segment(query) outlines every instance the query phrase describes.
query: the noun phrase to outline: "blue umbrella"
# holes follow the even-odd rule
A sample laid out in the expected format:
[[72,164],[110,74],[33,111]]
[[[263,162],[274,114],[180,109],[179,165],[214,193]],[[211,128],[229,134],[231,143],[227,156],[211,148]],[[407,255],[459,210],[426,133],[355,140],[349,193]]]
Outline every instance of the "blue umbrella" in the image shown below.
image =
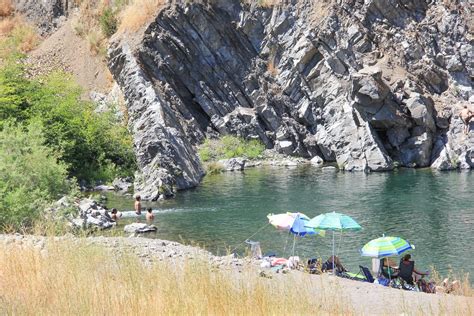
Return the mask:
[[305,225],[309,222],[309,217],[301,213],[296,213],[286,212],[288,213],[276,214],[268,214],[267,217],[272,225],[279,229],[285,230],[289,232],[294,235],[293,244],[293,256],[294,254],[296,240],[296,236],[315,235],[325,236],[325,231],[320,230],[316,230]]
[[324,232],[322,232],[306,226],[309,222],[309,218],[299,213],[296,216],[294,221],[290,229],[290,232],[298,236],[313,235],[317,234],[324,235]]
[[328,230],[333,232],[332,248],[333,258],[333,272],[335,271],[334,268],[335,244],[334,232],[337,231],[355,231],[361,230],[362,228],[356,221],[349,216],[339,213],[333,212],[321,214],[313,218],[307,223],[306,222],[306,227],[315,229]]

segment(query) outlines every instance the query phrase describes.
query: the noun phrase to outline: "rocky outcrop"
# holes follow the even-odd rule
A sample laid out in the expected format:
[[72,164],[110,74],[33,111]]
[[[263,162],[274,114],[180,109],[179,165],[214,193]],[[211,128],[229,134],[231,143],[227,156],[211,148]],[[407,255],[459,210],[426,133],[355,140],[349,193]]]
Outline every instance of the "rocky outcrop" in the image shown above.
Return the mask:
[[197,185],[204,173],[194,148],[207,137],[230,134],[250,139],[260,139],[266,146],[286,155],[310,158],[317,156],[336,162],[340,169],[351,171],[386,171],[398,166],[419,167],[434,166],[443,170],[455,151],[461,166],[468,167],[471,147],[457,126],[458,105],[472,97],[472,34],[468,24],[469,12],[467,2],[443,2],[370,0],[363,2],[350,0],[319,2],[301,0],[265,8],[229,0],[215,0],[207,5],[196,3],[169,6],[163,9],[132,45],[129,36],[116,36],[109,50],[109,66],[126,98],[140,171],[135,189],[147,198],[155,198],[163,192],[171,195],[174,189],[184,189]]
[[76,203],[79,209],[78,216],[70,220],[71,227],[75,228],[84,229],[100,229],[98,230],[108,229],[114,227],[116,223],[111,217],[107,210],[96,202],[96,201],[85,198]]
[[239,171],[244,170],[247,159],[243,158],[237,157],[239,158],[234,158],[223,160],[219,160],[219,163],[223,165],[224,170],[229,171]]
[[108,210],[95,201],[87,198],[79,199],[75,199],[65,196],[59,200],[46,210],[45,216],[54,220],[67,219],[71,228],[78,229],[96,229],[100,230],[107,229],[114,227],[116,223],[111,217]]
[[60,26],[65,20],[68,13],[71,9],[75,2],[66,0],[44,0],[40,1],[36,0],[14,0],[12,3],[16,11],[26,17],[27,20],[36,25],[41,35],[45,35],[49,34]]
[[161,195],[170,196],[174,195],[174,189],[186,189],[196,186],[204,175],[204,171],[190,140],[174,111],[173,104],[155,85],[152,79],[138,63],[130,48],[127,44],[123,44],[111,50],[110,65],[116,75],[116,80],[121,86],[126,98],[130,128],[134,136],[134,146],[137,158],[138,172],[135,176],[135,191],[139,192],[142,199],[157,200]]
[[129,191],[130,191],[133,186],[133,180],[131,177],[128,177],[124,178],[117,178],[113,181],[112,185],[117,192],[121,193],[125,193]]
[[157,227],[153,225],[148,225],[144,223],[133,223],[131,224],[125,225],[124,230],[124,232],[129,233],[139,234],[151,232],[155,232],[157,231]]
[[474,122],[471,122],[469,129],[470,133],[467,135],[463,133],[464,124],[459,117],[451,118],[451,123],[449,129],[440,133],[435,140],[433,149],[432,158],[433,162],[431,166],[432,168],[440,170],[467,169],[474,169]]

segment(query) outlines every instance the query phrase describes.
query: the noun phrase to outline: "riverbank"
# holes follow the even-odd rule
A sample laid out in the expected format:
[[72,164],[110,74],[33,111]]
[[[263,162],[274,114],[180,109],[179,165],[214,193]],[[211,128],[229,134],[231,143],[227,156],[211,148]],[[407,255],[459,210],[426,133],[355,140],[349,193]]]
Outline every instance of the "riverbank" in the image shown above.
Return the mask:
[[259,261],[254,260],[228,257],[217,257],[202,249],[164,240],[152,240],[143,238],[105,237],[79,238],[72,236],[46,238],[38,236],[0,235],[0,276],[2,280],[0,284],[0,312],[8,314],[62,313],[123,314],[141,312],[149,313],[210,314],[269,314],[289,312],[303,315],[318,312],[324,314],[474,314],[474,303],[472,297],[410,292],[387,288],[377,285],[343,279],[327,275],[317,276],[293,270],[286,274],[274,273],[269,277],[260,277]]

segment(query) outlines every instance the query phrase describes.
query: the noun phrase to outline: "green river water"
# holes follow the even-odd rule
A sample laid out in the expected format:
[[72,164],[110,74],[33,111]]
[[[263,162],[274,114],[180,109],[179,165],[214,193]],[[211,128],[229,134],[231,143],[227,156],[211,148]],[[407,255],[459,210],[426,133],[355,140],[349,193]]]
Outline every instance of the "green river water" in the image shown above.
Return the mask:
[[[432,266],[445,275],[450,270],[470,272],[472,282],[474,270],[474,196],[474,172],[435,172],[428,169],[424,170],[405,169],[392,172],[364,174],[323,170],[309,166],[291,168],[276,168],[266,167],[251,169],[241,172],[230,172],[206,177],[199,188],[178,193],[177,199],[145,204],[158,211],[154,224],[158,227],[158,233],[147,236],[187,243],[198,243],[214,253],[222,255],[235,248],[242,254],[245,248],[242,242],[255,233],[251,239],[260,242],[263,252],[274,251],[280,256],[288,256],[292,254],[293,237],[267,224],[267,214],[294,211],[302,212],[311,217],[327,212],[335,211],[347,214],[354,218],[364,229],[359,232],[350,232],[336,235],[338,254],[349,270],[358,270],[358,264],[370,266],[371,259],[359,256],[359,249],[367,242],[382,235],[399,236],[411,242],[417,248],[411,252],[418,269],[425,270]],[[308,236],[297,239],[295,253],[301,257],[328,257],[331,253],[331,232],[326,237]],[[109,193],[107,207],[116,207],[121,211],[133,209],[133,200]],[[138,219],[122,219],[116,233],[126,224]]]

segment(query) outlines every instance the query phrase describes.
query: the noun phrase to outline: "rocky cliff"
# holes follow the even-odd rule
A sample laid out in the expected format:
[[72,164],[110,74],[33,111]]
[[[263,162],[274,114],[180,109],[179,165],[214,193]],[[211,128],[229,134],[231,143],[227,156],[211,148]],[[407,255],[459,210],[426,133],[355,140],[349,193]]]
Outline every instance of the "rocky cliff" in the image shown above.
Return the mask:
[[458,115],[463,104],[473,105],[473,32],[468,1],[377,0],[309,1],[301,0],[275,4],[263,2],[249,4],[230,0],[217,0],[204,3],[171,4],[162,9],[142,33],[117,35],[109,47],[109,66],[127,101],[130,127],[134,134],[139,171],[136,189],[147,199],[155,199],[161,194],[172,194],[171,188],[184,189],[196,186],[205,174],[194,148],[207,137],[229,134],[262,140],[267,146],[285,154],[309,158],[320,156],[326,161],[335,161],[341,169],[349,171],[384,171],[398,167],[431,167],[439,169],[471,168],[474,164],[474,134],[463,135],[463,124]]
[[70,9],[77,3],[75,1],[63,0],[44,0],[40,1],[36,0],[16,0],[11,2],[17,13],[18,13],[24,16],[29,21],[37,27],[37,29],[41,35],[47,35],[51,33],[61,25],[65,21]]

